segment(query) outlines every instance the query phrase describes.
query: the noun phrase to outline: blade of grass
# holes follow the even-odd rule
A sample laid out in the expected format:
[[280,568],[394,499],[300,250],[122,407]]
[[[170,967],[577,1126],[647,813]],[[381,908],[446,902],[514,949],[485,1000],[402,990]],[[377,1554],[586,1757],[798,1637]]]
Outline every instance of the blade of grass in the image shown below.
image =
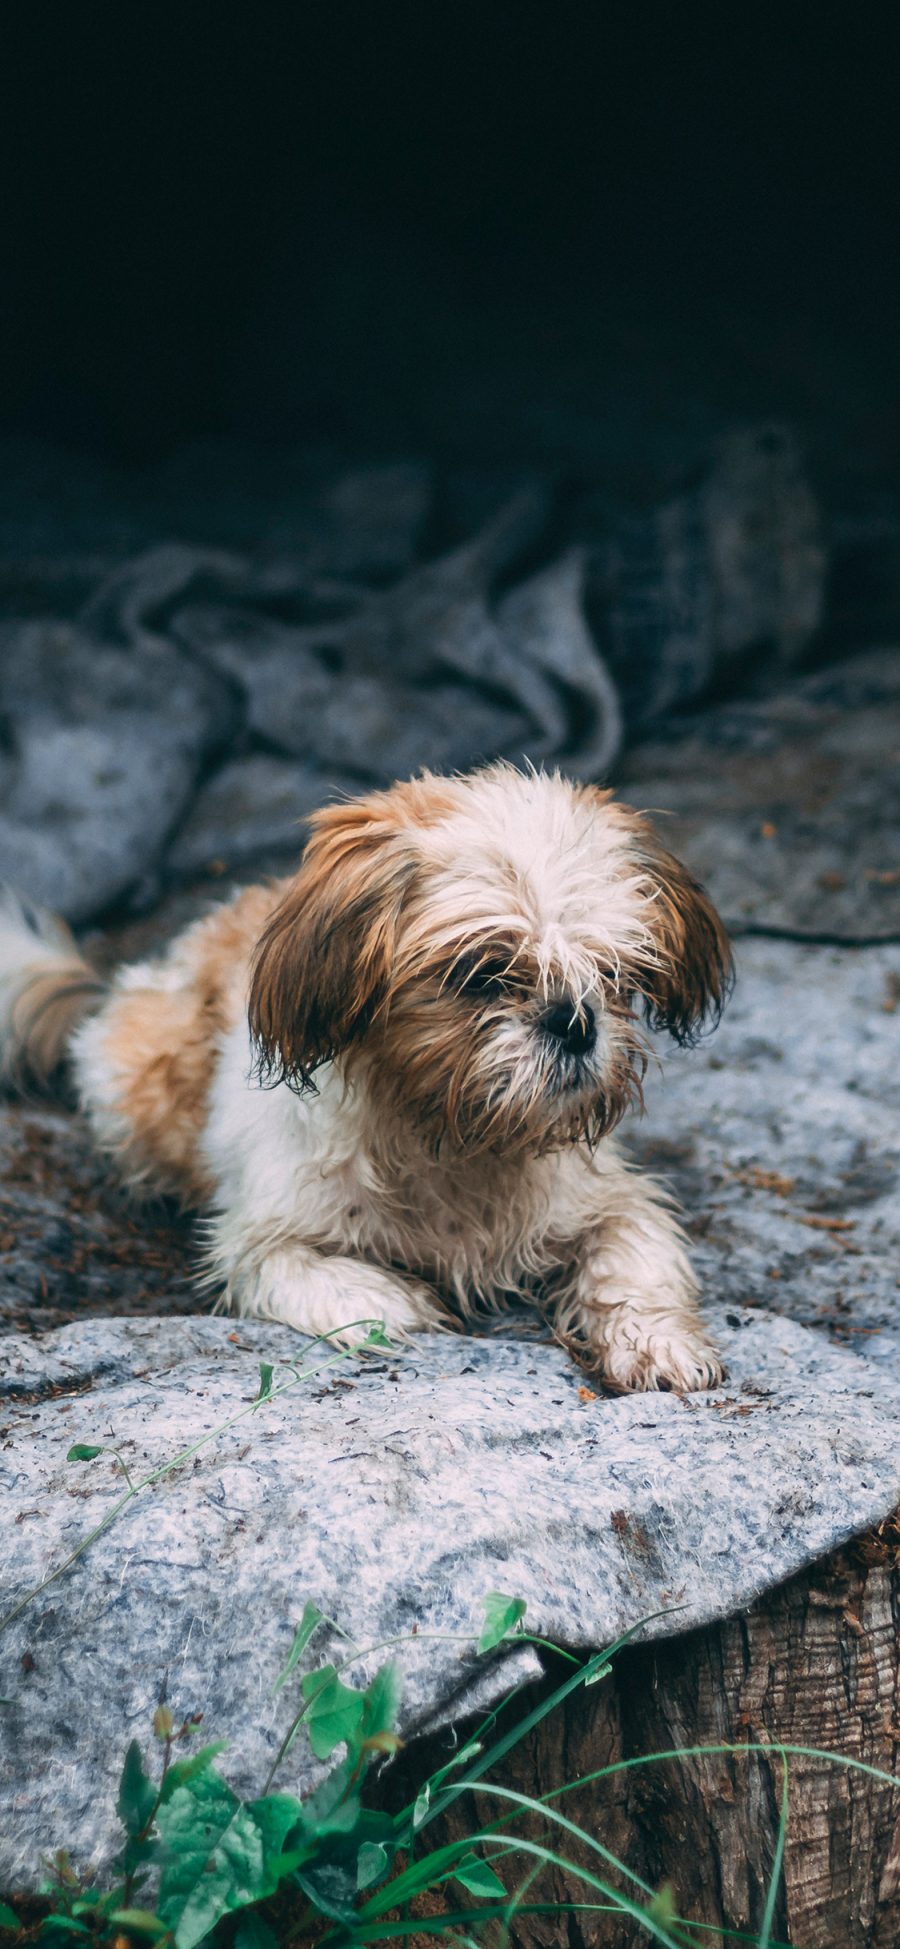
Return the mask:
[[[434,1917],[416,1917],[347,1930],[347,1941],[367,1943],[401,1939],[413,1935],[439,1935],[452,1928],[493,1921],[503,1911],[484,1907],[477,1910],[451,1912]],[[618,1904],[610,1902],[539,1903],[524,1903],[518,1912],[522,1915],[545,1915],[555,1917],[564,1914],[605,1913],[620,1913]],[[758,1936],[712,1924],[692,1922],[683,1925],[693,1930],[715,1935],[719,1941],[726,1940],[750,1944],[757,1949]],[[773,1939],[768,1949],[791,1949],[791,1945]],[[338,1936],[328,1935],[322,1942],[335,1943]]]
[[896,1791],[900,1788],[900,1776],[889,1773],[866,1762],[828,1750],[789,1743],[768,1744],[748,1741],[739,1743],[729,1742],[665,1750],[659,1753],[634,1756],[592,1771],[541,1796],[542,1803],[599,1780],[612,1777],[620,1773],[649,1765],[697,1757],[759,1755],[770,1759],[775,1754],[822,1760],[862,1774],[889,1786]]
[[788,1798],[789,1772],[787,1756],[783,1748],[779,1748],[783,1769],[781,1804],[779,1826],[758,1945],[758,1949],[770,1949],[771,1933],[776,1901],[782,1873],[788,1821]]
[[[664,1927],[658,1923],[638,1904],[584,1867],[551,1849],[522,1837],[517,1837],[515,1851],[533,1857],[544,1865],[560,1868],[607,1898],[620,1912],[639,1924],[656,1941],[665,1945],[665,1949],[683,1949],[683,1945]],[[388,1888],[386,1902],[382,1900],[382,1906],[393,1907],[400,1898],[400,1888],[405,1878],[402,1874]],[[360,1912],[362,1923],[373,1913],[379,1912],[367,1903]],[[436,1850],[433,1857],[423,1857],[422,1865],[435,1860],[448,1850]],[[483,1917],[499,1912],[486,1905],[481,1912]],[[468,1847],[472,1844],[477,1837],[468,1836]],[[427,1884],[433,1886],[433,1877]]]

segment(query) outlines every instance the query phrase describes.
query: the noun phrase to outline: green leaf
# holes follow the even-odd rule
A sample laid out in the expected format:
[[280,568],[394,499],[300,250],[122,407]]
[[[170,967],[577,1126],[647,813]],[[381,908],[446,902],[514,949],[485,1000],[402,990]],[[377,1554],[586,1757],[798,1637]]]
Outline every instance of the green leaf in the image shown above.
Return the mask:
[[471,1852],[462,1857],[461,1861],[455,1865],[453,1871],[455,1878],[459,1880],[469,1893],[477,1896],[506,1899],[507,1890],[495,1871],[486,1863]]
[[413,1808],[412,1823],[414,1832],[425,1819],[430,1807],[431,1795],[430,1783],[426,1783],[416,1800]]
[[151,1818],[157,1800],[157,1789],[145,1771],[140,1746],[135,1739],[128,1746],[120,1780],[116,1811],[129,1837],[138,1837]]
[[311,1601],[307,1601],[299,1624],[296,1631],[287,1660],[274,1685],[273,1691],[278,1693],[295,1668],[320,1622],[323,1622],[324,1615]]
[[343,1740],[351,1751],[357,1748],[366,1702],[363,1692],[344,1685],[338,1677],[334,1665],[327,1664],[315,1672],[306,1675],[301,1682],[301,1690],[308,1703],[305,1721],[312,1750],[316,1758],[326,1760]]
[[65,1935],[74,1935],[88,1936],[92,1933],[86,1924],[73,1918],[60,1914],[54,1914],[44,1918],[40,1925],[39,1932],[39,1938],[43,1941],[51,1940],[57,1931]]
[[277,1939],[272,1930],[262,1918],[251,1911],[242,1916],[237,1926],[233,1940],[233,1949],[278,1949]]
[[22,1926],[11,1907],[4,1902],[0,1901],[0,1929],[18,1931]]
[[297,1881],[319,1912],[333,1920],[345,1923],[352,1921],[355,1915],[356,1875],[348,1866],[337,1863],[328,1863],[297,1873]]
[[370,1348],[390,1348],[392,1343],[387,1334],[382,1323],[376,1323],[369,1331],[365,1340],[361,1345],[362,1350]]
[[104,1452],[102,1445],[97,1445],[85,1443],[75,1443],[67,1453],[66,1460],[70,1462],[77,1461],[90,1461]]
[[362,1695],[364,1700],[363,1729],[366,1739],[376,1739],[385,1734],[392,1734],[396,1727],[401,1696],[401,1680],[398,1666],[392,1661],[380,1669]]
[[272,1390],[273,1372],[273,1365],[262,1361],[259,1366],[259,1389],[254,1404],[260,1403],[268,1397]]
[[477,1647],[478,1653],[484,1653],[493,1649],[505,1639],[516,1634],[518,1627],[525,1615],[527,1606],[524,1600],[495,1591],[487,1594],[482,1600],[485,1616]]
[[265,1898],[278,1887],[275,1867],[289,1833],[297,1825],[299,1806],[293,1796],[274,1794],[252,1803],[242,1803],[222,1777],[209,1768],[178,1787],[159,1811],[158,1824],[163,1846],[163,1867],[158,1900],[158,1914],[175,1936],[176,1949],[195,1949],[223,1915]]
[[596,1684],[611,1674],[612,1670],[612,1666],[609,1662],[599,1665],[597,1669],[590,1671],[584,1680],[584,1688],[587,1689]]
[[318,1788],[304,1800],[301,1811],[303,1832],[308,1839],[319,1841],[331,1834],[351,1832],[361,1814],[359,1780],[355,1777],[356,1763],[349,1756],[335,1766]]
[[167,1933],[167,1928],[157,1915],[150,1911],[132,1908],[123,1908],[112,1911],[108,1920],[119,1929],[156,1938]]
[[366,1841],[360,1847],[357,1859],[357,1874],[356,1883],[357,1891],[361,1891],[384,1879],[389,1870],[391,1863],[387,1850],[382,1844]]
[[209,1744],[192,1755],[179,1760],[172,1764],[167,1771],[160,1790],[160,1799],[163,1804],[169,1800],[178,1787],[184,1785],[210,1767],[213,1761],[227,1747],[227,1741],[221,1740]]

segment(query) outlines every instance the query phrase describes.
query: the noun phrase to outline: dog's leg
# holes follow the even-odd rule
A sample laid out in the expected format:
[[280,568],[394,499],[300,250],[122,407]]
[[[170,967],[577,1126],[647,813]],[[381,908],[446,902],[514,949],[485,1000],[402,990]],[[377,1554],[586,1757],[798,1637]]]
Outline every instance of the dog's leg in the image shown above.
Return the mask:
[[344,1255],[328,1255],[303,1242],[287,1243],[260,1256],[244,1253],[228,1266],[228,1246],[221,1236],[212,1253],[213,1262],[225,1276],[225,1302],[238,1316],[278,1321],[312,1336],[327,1334],[340,1346],[362,1342],[373,1325],[381,1322],[389,1338],[403,1338],[412,1332],[444,1330],[450,1322],[436,1295],[423,1283]]
[[721,1363],[709,1341],[696,1306],[698,1286],[686,1253],[680,1227],[653,1184],[618,1165],[603,1179],[603,1211],[577,1242],[574,1275],[556,1313],[560,1330],[581,1345],[611,1385],[622,1390],[690,1390],[718,1385],[724,1375]]

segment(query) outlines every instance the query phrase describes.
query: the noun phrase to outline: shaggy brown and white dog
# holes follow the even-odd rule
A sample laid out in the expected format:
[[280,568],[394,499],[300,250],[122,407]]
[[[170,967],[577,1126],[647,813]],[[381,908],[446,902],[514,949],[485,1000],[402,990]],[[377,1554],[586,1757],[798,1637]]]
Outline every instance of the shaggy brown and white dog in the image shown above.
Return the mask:
[[8,1073],[47,1079],[65,1056],[98,1141],[132,1183],[171,1191],[210,1212],[210,1263],[235,1311],[322,1334],[377,1315],[392,1333],[436,1327],[524,1294],[552,1308],[556,1326],[617,1388],[693,1388],[716,1383],[721,1370],[695,1309],[696,1286],[679,1229],[660,1190],[626,1163],[610,1134],[639,1093],[645,1064],[637,1011],[684,1042],[723,1004],[731,970],[726,934],[708,898],[640,816],[597,788],[499,764],[466,777],[428,776],[318,812],[297,874],[241,893],[178,937],[159,960],[123,968],[107,986],[94,977],[63,925],[9,897],[0,915],[0,1035]]

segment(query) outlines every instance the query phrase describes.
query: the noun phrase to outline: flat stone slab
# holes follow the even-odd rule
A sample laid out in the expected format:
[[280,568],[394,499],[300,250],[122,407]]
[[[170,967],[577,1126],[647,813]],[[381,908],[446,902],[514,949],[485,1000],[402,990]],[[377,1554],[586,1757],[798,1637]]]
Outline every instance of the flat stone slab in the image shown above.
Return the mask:
[[[293,1707],[272,1690],[306,1601],[311,1599],[362,1647],[418,1631],[397,1649],[405,1680],[404,1732],[472,1709],[481,1595],[498,1588],[527,1599],[529,1627],[567,1646],[587,1650],[662,1608],[650,1631],[677,1630],[723,1615],[888,1510],[900,1495],[900,1385],[791,1322],[716,1306],[713,1321],[731,1368],[728,1386],[713,1396],[599,1398],[559,1348],[522,1341],[426,1336],[391,1358],[354,1357],[276,1397],[225,1433],[220,1426],[254,1400],[260,1359],[274,1364],[276,1387],[303,1347],[288,1330],[223,1320],[97,1322],[7,1344],[0,1487],[3,1533],[18,1539],[5,1579],[11,1601],[47,1575],[107,1513],[124,1486],[111,1457],[66,1463],[76,1439],[115,1445],[135,1479],[209,1434],[207,1446],[129,1504],[87,1553],[32,1601],[3,1637],[0,1796],[0,1885],[15,1889],[36,1879],[40,1852],[65,1842],[80,1863],[97,1863],[113,1845],[116,1742],[145,1735],[164,1684],[174,1713],[202,1712],[207,1735],[229,1737],[229,1775],[239,1790],[260,1789]],[[313,1772],[298,1740],[284,1769],[284,1786],[309,1785]],[[501,1656],[491,1667],[488,1691],[504,1692],[512,1677]]]
[[900,938],[900,651],[888,648],[827,668],[760,701],[721,705],[693,718],[671,719],[665,735],[642,744],[627,755],[618,775],[623,794],[645,808],[667,815],[659,823],[669,846],[689,860],[734,931],[775,930],[822,940],[863,941]]

